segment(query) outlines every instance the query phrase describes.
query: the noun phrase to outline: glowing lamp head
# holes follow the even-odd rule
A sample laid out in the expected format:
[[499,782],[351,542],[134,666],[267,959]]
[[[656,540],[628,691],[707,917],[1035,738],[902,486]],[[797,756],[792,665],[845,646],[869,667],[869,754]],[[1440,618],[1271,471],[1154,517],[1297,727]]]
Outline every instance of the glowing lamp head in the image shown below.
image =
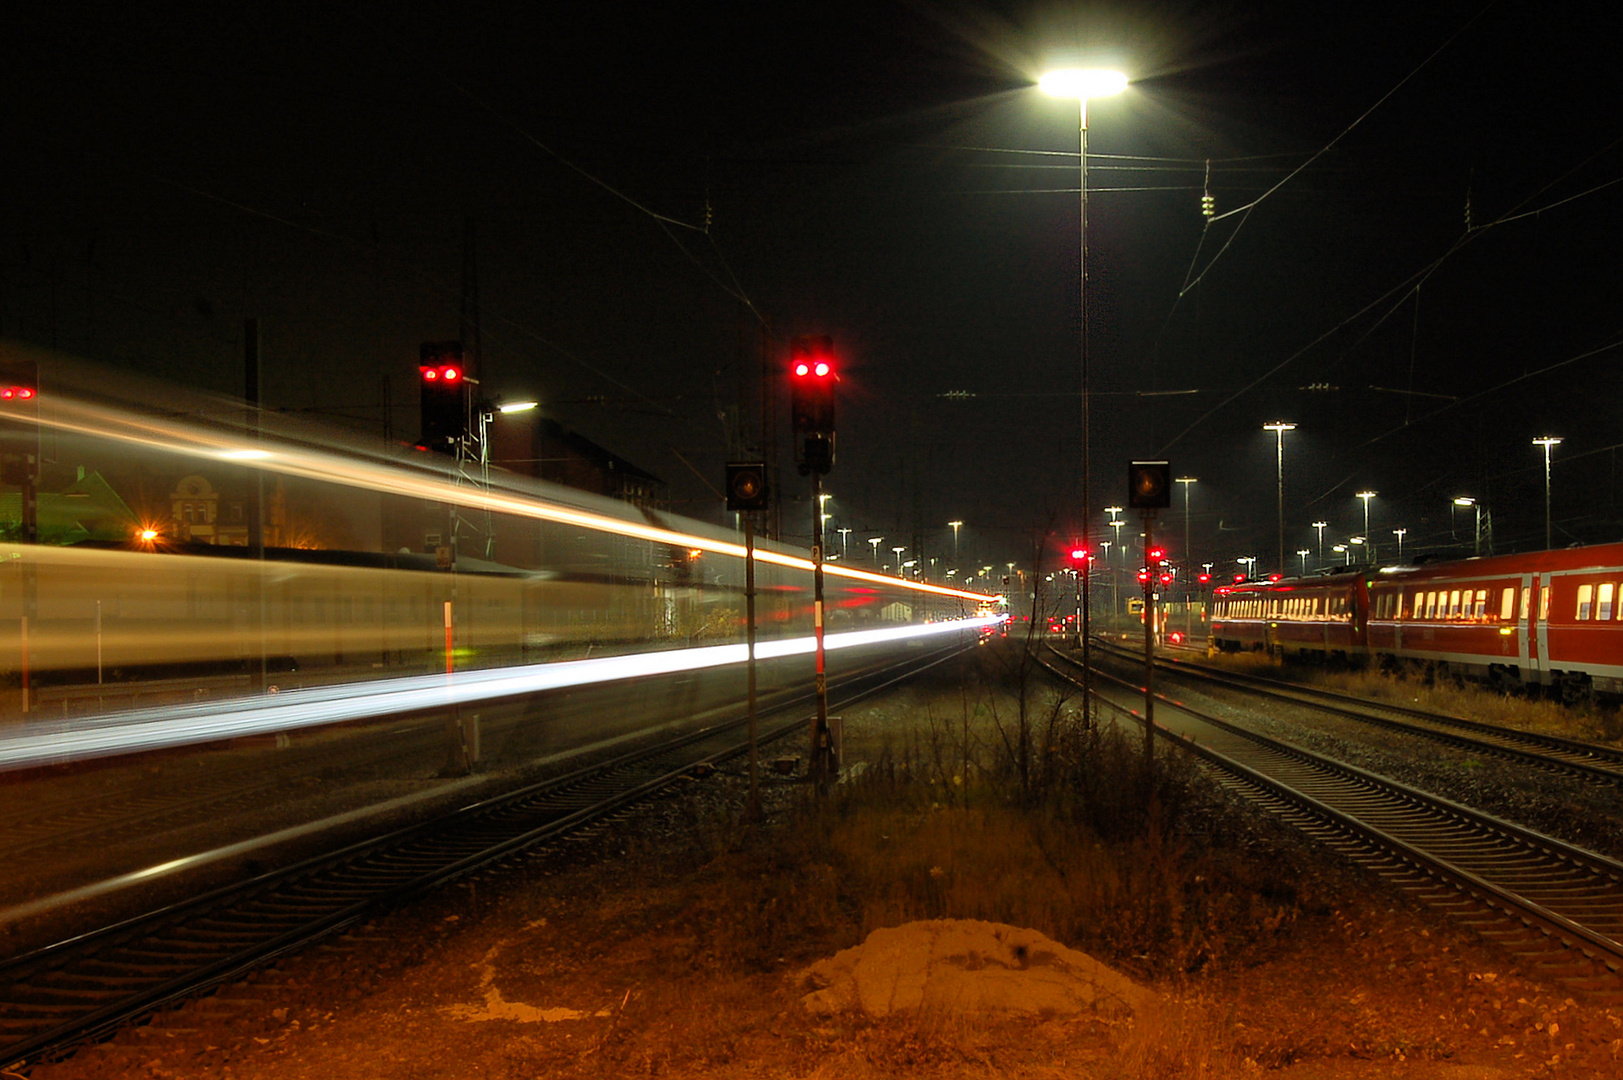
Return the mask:
[[1124,91],[1129,81],[1124,73],[1106,69],[1062,69],[1046,73],[1039,78],[1038,87],[1049,95],[1063,98],[1090,99],[1115,95]]

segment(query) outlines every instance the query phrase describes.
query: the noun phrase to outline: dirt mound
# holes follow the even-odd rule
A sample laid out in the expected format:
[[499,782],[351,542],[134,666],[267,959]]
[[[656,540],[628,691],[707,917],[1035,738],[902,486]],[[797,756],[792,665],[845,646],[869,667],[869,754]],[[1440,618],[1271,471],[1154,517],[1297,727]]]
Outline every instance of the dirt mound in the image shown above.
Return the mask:
[[829,1013],[858,1008],[875,1017],[906,1010],[966,1013],[1064,1014],[1087,1010],[1136,1011],[1152,999],[1153,994],[1086,954],[1066,947],[1033,930],[975,920],[930,920],[873,931],[863,943],[810,966],[800,976],[812,990],[801,1001],[810,1012]]

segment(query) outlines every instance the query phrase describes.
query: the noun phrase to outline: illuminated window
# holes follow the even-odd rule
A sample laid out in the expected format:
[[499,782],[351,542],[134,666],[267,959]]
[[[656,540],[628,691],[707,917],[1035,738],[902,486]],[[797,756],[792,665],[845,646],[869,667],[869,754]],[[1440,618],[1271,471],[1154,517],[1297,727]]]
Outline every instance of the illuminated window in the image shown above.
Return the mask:
[[1503,591],[1500,610],[1500,621],[1511,621],[1514,616],[1515,590],[1507,586]]
[[1483,589],[1476,591],[1473,614],[1473,618],[1477,620],[1484,620],[1487,601],[1487,590]]
[[1450,594],[1447,616],[1452,618],[1463,613],[1460,606],[1460,592],[1454,589]]
[[1549,613],[1550,597],[1551,587],[1547,585],[1541,587],[1540,592],[1539,621],[1548,621]]
[[1597,619],[1608,620],[1612,618],[1615,585],[1611,583],[1604,583],[1599,586]]
[[1586,621],[1591,619],[1593,595],[1594,590],[1592,585],[1586,584],[1578,586],[1576,617],[1577,621]]
[[1520,618],[1523,622],[1529,618],[1530,610],[1530,587],[1523,587],[1521,591]]
[[1433,591],[1425,593],[1424,612],[1420,617],[1428,620],[1433,617],[1435,606],[1436,595]]

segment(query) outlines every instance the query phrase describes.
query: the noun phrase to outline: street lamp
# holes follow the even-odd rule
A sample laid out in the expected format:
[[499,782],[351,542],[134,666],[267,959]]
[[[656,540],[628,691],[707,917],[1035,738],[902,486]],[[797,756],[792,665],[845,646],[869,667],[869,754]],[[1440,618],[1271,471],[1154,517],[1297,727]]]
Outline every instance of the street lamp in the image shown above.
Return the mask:
[[1301,572],[1304,577],[1307,571],[1306,570],[1307,556],[1311,553],[1310,549],[1297,549],[1297,553],[1301,560]]
[[1192,554],[1190,546],[1190,486],[1198,481],[1198,478],[1188,477],[1176,478],[1175,482],[1184,486],[1185,520],[1185,539],[1184,558],[1192,566]]
[[898,569],[898,577],[903,576],[900,555],[906,550],[906,546],[898,546],[891,549],[897,557]]
[[1246,568],[1246,576],[1251,578],[1256,558],[1254,557],[1240,557],[1235,561]]
[[[1364,532],[1365,536],[1369,536],[1369,501],[1377,496],[1377,492],[1367,490],[1356,493],[1356,497],[1363,501]],[[1373,562],[1375,557],[1373,544],[1370,544],[1370,557]]]
[[842,560],[848,560],[848,534],[853,531],[850,527],[842,527],[835,530],[841,535],[842,543]]
[[1402,549],[1403,547],[1403,539],[1407,531],[1406,527],[1392,530],[1397,539],[1398,546],[1397,557],[1397,561],[1401,566],[1403,559]]
[[878,566],[877,553],[878,546],[883,542],[884,537],[870,537],[868,541],[872,547],[872,553],[873,561],[876,567]]
[[[1370,550],[1362,556],[1361,562],[1365,559],[1373,560],[1373,545],[1368,545],[1365,536],[1354,536],[1349,539],[1348,544],[1356,546],[1367,546]],[[1350,549],[1348,562],[1350,563]]]
[[1552,547],[1551,507],[1551,448],[1563,442],[1561,438],[1548,436],[1532,440],[1533,445],[1542,446],[1544,451],[1545,499],[1546,537],[1546,551]]
[[1344,553],[1344,565],[1350,565],[1351,561],[1349,546],[1344,544],[1338,544],[1333,546],[1332,551],[1335,553]]
[[[1078,100],[1079,196],[1078,253],[1079,257],[1077,289],[1082,471],[1082,548],[1091,550],[1091,515],[1090,450],[1091,446],[1087,290],[1087,109],[1089,99],[1119,94],[1127,87],[1127,77],[1121,72],[1098,69],[1062,69],[1043,74],[1038,85],[1046,94]],[[1087,590],[1083,589],[1082,625],[1078,629],[1082,647],[1083,686],[1082,703],[1084,719],[1091,715],[1090,604]]]
[[953,537],[954,541],[953,554],[955,564],[959,557],[959,530],[963,524],[963,520],[955,520],[947,523],[953,530]]
[[1479,501],[1473,497],[1458,497],[1453,500],[1453,506],[1460,507],[1470,507],[1475,509],[1474,545],[1473,550],[1474,556],[1481,556],[1481,507]]
[[1318,547],[1318,556],[1317,563],[1321,570],[1324,564],[1323,553],[1323,532],[1329,523],[1322,521],[1312,522],[1312,526],[1317,531]]
[[1287,431],[1295,429],[1296,424],[1279,421],[1263,425],[1264,430],[1274,431],[1276,436],[1277,492],[1278,516],[1278,562],[1281,572],[1286,571],[1285,558],[1283,507],[1283,434]]

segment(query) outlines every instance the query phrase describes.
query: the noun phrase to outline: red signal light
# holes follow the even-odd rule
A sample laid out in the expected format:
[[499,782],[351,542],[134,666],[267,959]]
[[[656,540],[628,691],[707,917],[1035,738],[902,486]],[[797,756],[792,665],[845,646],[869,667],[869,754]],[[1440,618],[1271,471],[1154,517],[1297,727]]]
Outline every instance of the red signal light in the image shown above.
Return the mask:
[[1243,574],[1234,574],[1233,581],[1237,583],[1243,582],[1246,580],[1246,576]]
[[1149,574],[1147,570],[1142,569],[1137,573],[1137,578],[1140,583],[1146,583],[1149,579]]
[[1089,552],[1087,548],[1083,547],[1075,547],[1069,551],[1069,560],[1074,564],[1080,564],[1086,561],[1089,557]]
[[462,373],[460,369],[449,365],[441,369],[441,375],[444,381],[448,383],[456,381],[461,378]]
[[1277,582],[1282,579],[1282,575],[1277,573],[1273,573],[1275,574],[1270,574],[1268,580],[1271,582]]
[[32,387],[22,386],[7,386],[0,389],[0,400],[25,400],[32,399],[35,395],[35,391]]
[[810,372],[810,366],[805,362],[798,362],[794,368],[794,374],[798,377],[806,377]]
[[1211,579],[1211,575],[1203,573],[1199,575],[1197,579],[1199,583],[1204,584],[1209,583]]

